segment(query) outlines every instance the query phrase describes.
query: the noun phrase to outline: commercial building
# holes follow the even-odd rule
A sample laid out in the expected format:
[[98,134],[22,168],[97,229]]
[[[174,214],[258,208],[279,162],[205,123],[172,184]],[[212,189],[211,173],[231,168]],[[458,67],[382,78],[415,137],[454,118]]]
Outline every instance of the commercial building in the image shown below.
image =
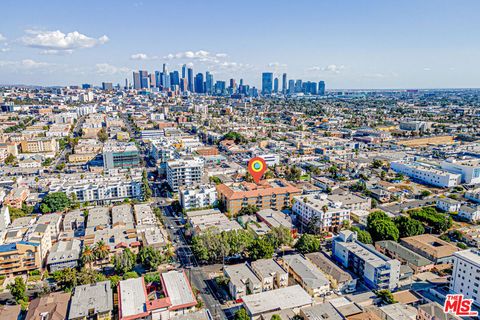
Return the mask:
[[112,319],[113,303],[113,296],[110,281],[103,281],[98,283],[76,286],[71,299],[69,315],[67,320],[85,320],[89,319],[104,320],[108,320]]
[[282,258],[282,265],[297,282],[301,285],[303,289],[307,291],[311,296],[316,297],[326,294],[330,289],[330,282],[320,270],[310,261],[305,258],[299,254],[289,255]]
[[242,298],[243,302],[243,306],[251,320],[262,319],[262,316],[272,312],[280,312],[283,310],[291,309],[294,313],[298,314],[301,308],[310,306],[314,303],[312,298],[300,285],[295,285],[268,291],[261,292],[256,294],[249,295]]
[[203,161],[199,158],[192,158],[190,159],[186,159],[172,160],[167,162],[166,172],[167,174],[167,181],[170,187],[174,192],[178,192],[179,188],[183,186],[190,186],[197,183],[201,183],[204,170],[204,165]]
[[403,238],[400,240],[400,244],[430,260],[436,264],[453,263],[453,254],[461,249],[454,245],[447,242],[433,235],[429,234],[423,234],[415,236]]
[[54,138],[31,138],[33,139],[24,140],[20,142],[21,149],[22,153],[34,153],[49,152],[54,153],[58,151],[59,149],[57,140]]
[[247,264],[239,264],[235,265],[228,265],[224,267],[224,275],[229,279],[228,286],[231,297],[235,300],[237,300],[249,294],[253,294],[258,293],[262,291],[262,283],[257,277],[253,271],[249,268]]
[[199,234],[208,230],[217,233],[224,231],[239,230],[243,229],[241,225],[235,220],[230,220],[226,215],[222,213],[217,209],[208,209],[204,210],[194,211],[187,212],[187,219],[191,225],[194,233]]
[[288,274],[277,262],[272,259],[259,259],[251,262],[251,268],[260,280],[262,285],[262,291],[266,291],[288,286]]
[[474,159],[458,160],[451,158],[441,162],[441,168],[446,171],[461,175],[461,182],[468,184],[480,184],[480,159]]
[[332,257],[344,267],[349,269],[362,278],[369,287],[373,289],[386,289],[393,290],[397,287],[400,275],[400,261],[389,258],[378,252],[372,247],[364,244],[358,241],[356,233],[346,230],[340,232],[338,236],[333,239],[332,250]]
[[448,171],[435,168],[429,165],[417,162],[392,161],[390,165],[391,169],[396,172],[403,174],[409,177],[413,180],[426,184],[439,187],[451,187],[459,185],[461,182],[461,175],[449,172]]
[[103,151],[103,161],[105,169],[122,168],[127,168],[136,167],[139,165],[140,161],[139,153],[138,149],[134,143],[109,143],[104,146]]
[[326,194],[309,194],[311,195],[298,196],[294,197],[295,202],[292,208],[293,213],[297,216],[299,220],[303,225],[307,225],[312,219],[316,218],[318,221],[318,227],[325,231],[333,231],[339,229],[344,221],[350,221],[350,211],[352,210],[343,207],[342,202],[333,202],[329,200]]
[[196,209],[209,207],[214,206],[217,202],[217,192],[215,186],[203,184],[203,185],[181,187],[179,191],[180,199],[180,203],[183,209],[187,211],[192,209]]
[[453,258],[453,271],[450,284],[450,288],[454,293],[463,294],[465,298],[472,299],[477,306],[480,306],[480,249],[471,249],[454,253]]
[[291,205],[294,196],[300,195],[302,191],[286,181],[282,179],[271,179],[262,181],[258,184],[244,182],[240,183],[233,183],[216,185],[219,196],[219,200],[224,203],[227,211],[231,214],[235,215],[244,207],[248,205],[253,205],[260,209],[268,209],[281,210]]
[[434,263],[430,260],[411,250],[394,241],[388,240],[383,241],[377,241],[375,244],[375,248],[380,252],[392,258],[398,260],[402,263],[410,267],[415,273],[419,273],[429,271],[434,268]]
[[263,73],[262,74],[262,94],[264,95],[268,95],[272,93],[273,87],[273,73],[265,72]]

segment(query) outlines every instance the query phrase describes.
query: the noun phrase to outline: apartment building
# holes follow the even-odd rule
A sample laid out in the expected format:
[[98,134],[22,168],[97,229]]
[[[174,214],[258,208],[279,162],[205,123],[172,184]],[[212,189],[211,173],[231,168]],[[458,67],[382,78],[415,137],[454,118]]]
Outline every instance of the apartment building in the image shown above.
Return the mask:
[[459,201],[453,199],[447,198],[438,198],[436,201],[436,207],[444,212],[449,212],[449,213],[453,212],[457,212],[460,208],[461,204]]
[[407,265],[413,270],[415,274],[418,273],[429,271],[434,268],[434,262],[418,254],[394,241],[388,240],[383,241],[378,241],[375,243],[375,247],[379,252],[399,261],[403,264]]
[[417,162],[397,161],[392,161],[390,165],[391,169],[396,172],[403,174],[409,177],[413,180],[426,184],[439,187],[451,187],[459,185],[461,182],[461,174],[454,173],[444,170],[435,168],[432,166],[422,163]]
[[60,241],[56,242],[52,247],[48,256],[46,264],[51,273],[66,268],[74,268],[78,266],[80,257],[81,248],[81,244],[80,240],[76,239],[70,239],[72,240]]
[[58,141],[54,138],[31,138],[33,139],[23,140],[20,143],[22,153],[35,153],[48,152],[55,153],[59,150]]
[[194,158],[185,159],[173,160],[167,162],[166,172],[167,176],[167,181],[170,187],[174,192],[178,192],[180,187],[186,186],[190,186],[197,183],[201,183],[204,170],[204,164],[201,158],[194,157]]
[[98,283],[76,286],[73,294],[71,298],[70,308],[68,318],[68,320],[85,320],[89,319],[104,320],[108,320],[112,319],[113,305],[113,295],[110,281],[103,281]]
[[350,211],[352,210],[343,207],[342,202],[335,202],[328,200],[328,196],[325,194],[312,194],[310,195],[298,196],[294,197],[295,202],[292,208],[293,213],[297,216],[299,220],[303,225],[307,225],[312,219],[317,218],[318,220],[318,227],[325,231],[334,231],[341,227],[343,221],[350,221]]
[[391,259],[378,252],[372,247],[366,245],[358,241],[356,233],[346,230],[340,232],[338,236],[333,239],[332,250],[332,257],[344,267],[350,269],[358,276],[363,278],[366,284],[373,289],[386,289],[393,290],[397,287],[400,275],[400,261],[395,259]]
[[453,271],[450,283],[450,290],[458,294],[463,294],[466,299],[473,299],[475,305],[480,306],[480,249],[471,249],[454,253],[453,258]]
[[204,185],[188,186],[179,188],[180,203],[183,209],[187,211],[192,209],[196,209],[209,207],[215,205],[217,202],[217,192],[215,186],[203,184]]
[[436,264],[453,263],[453,254],[461,249],[454,245],[447,242],[433,235],[429,234],[423,234],[415,236],[403,238],[400,240],[400,244],[430,260]]
[[42,269],[42,260],[40,247],[40,243],[23,241],[0,245],[0,275],[13,276],[26,273],[33,270]]
[[262,291],[266,291],[288,286],[288,274],[275,260],[271,259],[261,259],[251,262],[251,269],[257,276],[260,280],[262,284]]
[[262,292],[262,283],[257,277],[253,271],[249,268],[247,264],[239,264],[235,265],[226,265],[224,268],[224,274],[229,280],[228,286],[230,294],[235,301],[249,294],[253,294],[257,293]]
[[245,182],[224,184],[217,185],[217,191],[219,196],[219,200],[223,202],[228,212],[235,215],[244,207],[248,205],[253,205],[260,209],[267,209],[282,210],[286,207],[291,206],[293,198],[300,195],[302,191],[286,181],[282,179],[271,179],[262,181],[258,184]]
[[449,158],[448,160],[442,161],[440,165],[443,170],[461,175],[461,182],[468,184],[480,184],[480,159],[470,159],[460,160]]
[[463,205],[459,208],[458,212],[458,216],[463,218],[473,223],[480,221],[480,205]]

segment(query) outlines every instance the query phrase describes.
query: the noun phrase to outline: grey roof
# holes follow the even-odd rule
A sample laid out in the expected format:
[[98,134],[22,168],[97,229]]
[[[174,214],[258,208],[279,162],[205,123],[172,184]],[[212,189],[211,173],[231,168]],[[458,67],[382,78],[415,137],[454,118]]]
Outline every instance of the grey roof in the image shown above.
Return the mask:
[[164,273],[163,272],[161,276],[164,284],[164,289],[169,297],[173,307],[181,305],[196,304],[196,300],[191,288],[188,280],[184,272],[174,270],[169,272]]
[[418,308],[436,319],[441,320],[456,320],[461,318],[451,314],[447,314],[443,311],[443,307],[439,304],[435,302],[431,302],[426,304],[418,306]]
[[147,298],[145,294],[145,287],[143,278],[134,278],[125,280],[119,282],[119,311],[123,317],[125,317],[137,315],[146,311],[146,306]]
[[305,255],[307,259],[317,266],[320,270],[329,275],[339,283],[343,283],[351,281],[354,278],[350,274],[339,267],[322,252],[314,252]]
[[319,319],[326,320],[342,320],[343,318],[330,303],[326,303],[318,304],[313,306],[307,307],[302,309],[303,314],[306,316],[305,320],[315,320]]
[[253,261],[251,264],[253,270],[257,273],[263,278],[269,277],[275,274],[279,275],[287,273],[279,264],[272,259],[258,259],[260,260]]
[[420,267],[429,265],[434,263],[433,262],[418,254],[396,242],[389,240],[384,241],[379,241],[375,244],[389,251],[395,252],[400,258],[415,266]]
[[68,319],[71,319],[80,317],[89,316],[89,311],[93,309],[95,314],[102,312],[108,312],[113,310],[113,299],[111,285],[110,281],[104,281],[94,284],[82,285],[76,287],[73,295],[71,301],[70,311]]
[[311,262],[300,255],[293,255],[284,257],[284,260],[287,266],[297,274],[308,287],[314,289],[330,285],[329,284],[329,281],[317,267]]
[[65,261],[78,260],[80,255],[80,240],[74,239],[72,240],[64,241],[60,241],[54,244],[50,251],[49,256],[48,254],[47,264],[59,263]]

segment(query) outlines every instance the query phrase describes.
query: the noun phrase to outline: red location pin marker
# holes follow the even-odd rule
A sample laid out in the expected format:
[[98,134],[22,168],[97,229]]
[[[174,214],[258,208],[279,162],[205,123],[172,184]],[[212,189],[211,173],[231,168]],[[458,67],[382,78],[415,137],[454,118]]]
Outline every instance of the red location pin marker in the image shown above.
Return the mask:
[[264,159],[260,157],[255,157],[251,159],[250,158],[248,165],[248,170],[249,172],[252,176],[255,182],[255,183],[259,183],[260,180],[263,175],[267,169],[267,165]]

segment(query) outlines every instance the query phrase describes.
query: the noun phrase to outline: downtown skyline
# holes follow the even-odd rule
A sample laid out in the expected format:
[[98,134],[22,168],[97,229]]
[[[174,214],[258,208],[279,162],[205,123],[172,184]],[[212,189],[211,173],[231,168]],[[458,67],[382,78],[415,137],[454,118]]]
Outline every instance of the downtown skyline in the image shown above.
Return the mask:
[[9,14],[0,23],[0,84],[59,85],[110,82],[123,84],[125,78],[131,78],[132,70],[159,70],[165,62],[170,70],[180,69],[183,64],[193,67],[196,73],[209,71],[218,80],[241,79],[257,88],[261,87],[262,72],[287,73],[293,79],[325,80],[331,89],[344,88],[447,88],[480,87],[477,75],[480,69],[477,57],[480,49],[472,30],[478,29],[479,23],[472,15],[479,3],[471,1],[460,8],[447,1],[408,1],[397,4],[372,1],[361,4],[351,1],[335,4],[328,2],[273,3],[267,1],[261,4],[245,1],[242,6],[218,2],[200,3],[159,3],[148,1],[123,3],[113,6],[110,1],[92,6],[93,2],[85,1],[80,5],[53,1],[41,4],[23,0],[21,15],[18,11],[18,2],[6,1],[2,6]]

